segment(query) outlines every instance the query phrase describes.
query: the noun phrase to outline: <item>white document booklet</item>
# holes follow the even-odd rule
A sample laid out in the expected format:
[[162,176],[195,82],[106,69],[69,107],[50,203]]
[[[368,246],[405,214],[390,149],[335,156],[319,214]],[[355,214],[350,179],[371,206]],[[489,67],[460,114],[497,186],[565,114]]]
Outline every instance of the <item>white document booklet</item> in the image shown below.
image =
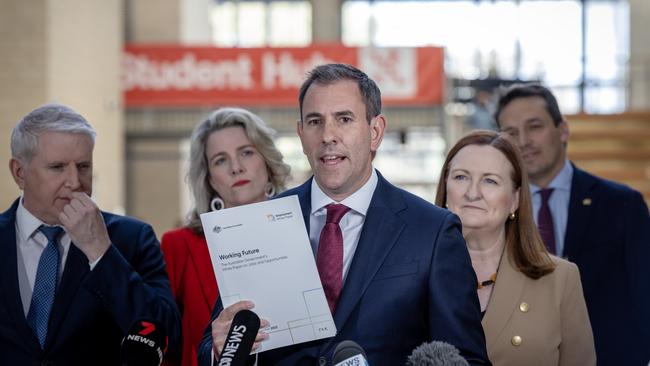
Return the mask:
[[268,201],[205,213],[200,216],[207,242],[223,305],[226,307],[240,300],[252,300],[255,304],[254,312],[261,318],[267,319],[271,325],[265,329],[269,337],[256,352],[261,352],[289,345],[335,336],[336,328],[320,280],[297,196],[290,196]]

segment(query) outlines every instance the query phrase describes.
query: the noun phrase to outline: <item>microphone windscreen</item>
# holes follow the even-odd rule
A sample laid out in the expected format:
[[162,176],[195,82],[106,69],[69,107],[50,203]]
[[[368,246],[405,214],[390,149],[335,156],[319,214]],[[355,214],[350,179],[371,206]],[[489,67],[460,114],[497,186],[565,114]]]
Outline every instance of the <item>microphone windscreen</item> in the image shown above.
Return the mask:
[[254,342],[260,327],[260,318],[253,312],[249,310],[242,310],[235,314],[222,351],[216,364],[220,366],[245,366],[252,349]]
[[346,340],[338,344],[334,350],[332,359],[334,366],[361,366],[368,365],[365,352],[361,346],[355,342],[350,340]]
[[155,321],[147,320],[139,320],[132,325],[122,342],[121,353],[122,365],[127,366],[158,366],[162,363],[163,357],[167,349],[167,345],[168,341],[166,331],[162,325]]
[[407,361],[407,366],[469,366],[468,362],[460,355],[457,348],[447,343],[438,341],[424,343],[413,350]]

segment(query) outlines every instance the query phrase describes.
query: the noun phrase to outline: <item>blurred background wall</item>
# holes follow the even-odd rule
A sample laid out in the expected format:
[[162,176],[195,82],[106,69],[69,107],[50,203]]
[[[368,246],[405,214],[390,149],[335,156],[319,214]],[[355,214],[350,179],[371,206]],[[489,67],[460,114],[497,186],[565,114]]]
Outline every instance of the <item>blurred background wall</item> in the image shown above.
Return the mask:
[[11,129],[25,115],[39,105],[49,102],[57,102],[69,105],[86,117],[96,129],[99,137],[96,144],[94,159],[94,195],[102,208],[124,213],[125,191],[125,170],[124,149],[125,135],[121,85],[120,81],[122,48],[124,43],[123,26],[124,4],[120,1],[104,1],[44,0],[24,1],[2,0],[0,6],[0,132],[2,138],[0,156],[4,169],[0,177],[0,207],[5,208],[19,195],[8,168],[10,155],[9,140]]
[[[301,0],[291,1],[205,0],[125,0],[103,1],[41,0],[0,0],[0,137],[0,160],[5,162],[5,173],[0,176],[0,207],[7,207],[19,194],[8,170],[10,130],[19,119],[38,105],[54,101],[68,104],[88,118],[98,132],[95,160],[94,196],[104,210],[128,213],[151,223],[159,234],[181,223],[190,205],[184,178],[187,166],[188,138],[193,126],[224,101],[194,105],[126,105],[122,83],[124,46],[217,47],[221,50],[274,47],[308,47],[312,45],[329,44],[357,47],[444,47],[445,56],[444,102],[427,105],[389,105],[386,109],[390,127],[375,164],[390,180],[432,201],[445,148],[469,128],[465,122],[480,108],[477,96],[487,90],[485,109],[491,111],[496,86],[522,80],[538,80],[552,87],[571,126],[570,158],[588,170],[632,185],[650,199],[650,42],[650,2],[643,0],[441,0],[419,1]],[[294,131],[298,116],[297,105],[277,106],[261,101],[247,106],[278,130],[277,141],[293,171],[293,185],[303,181],[310,173]]]

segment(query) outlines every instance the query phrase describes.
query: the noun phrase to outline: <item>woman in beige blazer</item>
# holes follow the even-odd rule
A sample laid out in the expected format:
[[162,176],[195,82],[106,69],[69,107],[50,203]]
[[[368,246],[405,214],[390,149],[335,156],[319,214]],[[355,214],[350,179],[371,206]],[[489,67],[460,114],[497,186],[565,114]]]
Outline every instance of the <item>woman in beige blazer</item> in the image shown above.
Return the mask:
[[483,322],[489,358],[495,366],[512,365],[596,365],[596,359],[592,332],[588,316],[577,266],[567,261],[551,255],[546,251],[533,220],[532,207],[527,177],[522,170],[522,160],[516,147],[504,136],[492,131],[475,131],[462,138],[450,151],[443,166],[436,199],[436,204],[446,207],[460,217],[473,266],[478,278],[477,292],[484,317]]

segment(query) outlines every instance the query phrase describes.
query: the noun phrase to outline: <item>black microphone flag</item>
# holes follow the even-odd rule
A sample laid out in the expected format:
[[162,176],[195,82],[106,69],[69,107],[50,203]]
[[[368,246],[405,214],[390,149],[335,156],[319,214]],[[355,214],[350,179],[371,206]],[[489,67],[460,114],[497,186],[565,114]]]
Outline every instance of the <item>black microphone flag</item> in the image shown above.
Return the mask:
[[168,339],[166,331],[162,325],[155,321],[147,320],[139,320],[132,325],[122,342],[121,352],[122,366],[158,366],[162,363],[163,357],[167,349]]
[[235,314],[222,351],[219,357],[219,361],[214,363],[219,366],[245,366],[260,327],[260,318],[253,312],[249,310],[241,310]]
[[367,366],[366,354],[360,345],[355,342],[350,340],[346,340],[338,344],[335,349],[332,357],[334,366]]

